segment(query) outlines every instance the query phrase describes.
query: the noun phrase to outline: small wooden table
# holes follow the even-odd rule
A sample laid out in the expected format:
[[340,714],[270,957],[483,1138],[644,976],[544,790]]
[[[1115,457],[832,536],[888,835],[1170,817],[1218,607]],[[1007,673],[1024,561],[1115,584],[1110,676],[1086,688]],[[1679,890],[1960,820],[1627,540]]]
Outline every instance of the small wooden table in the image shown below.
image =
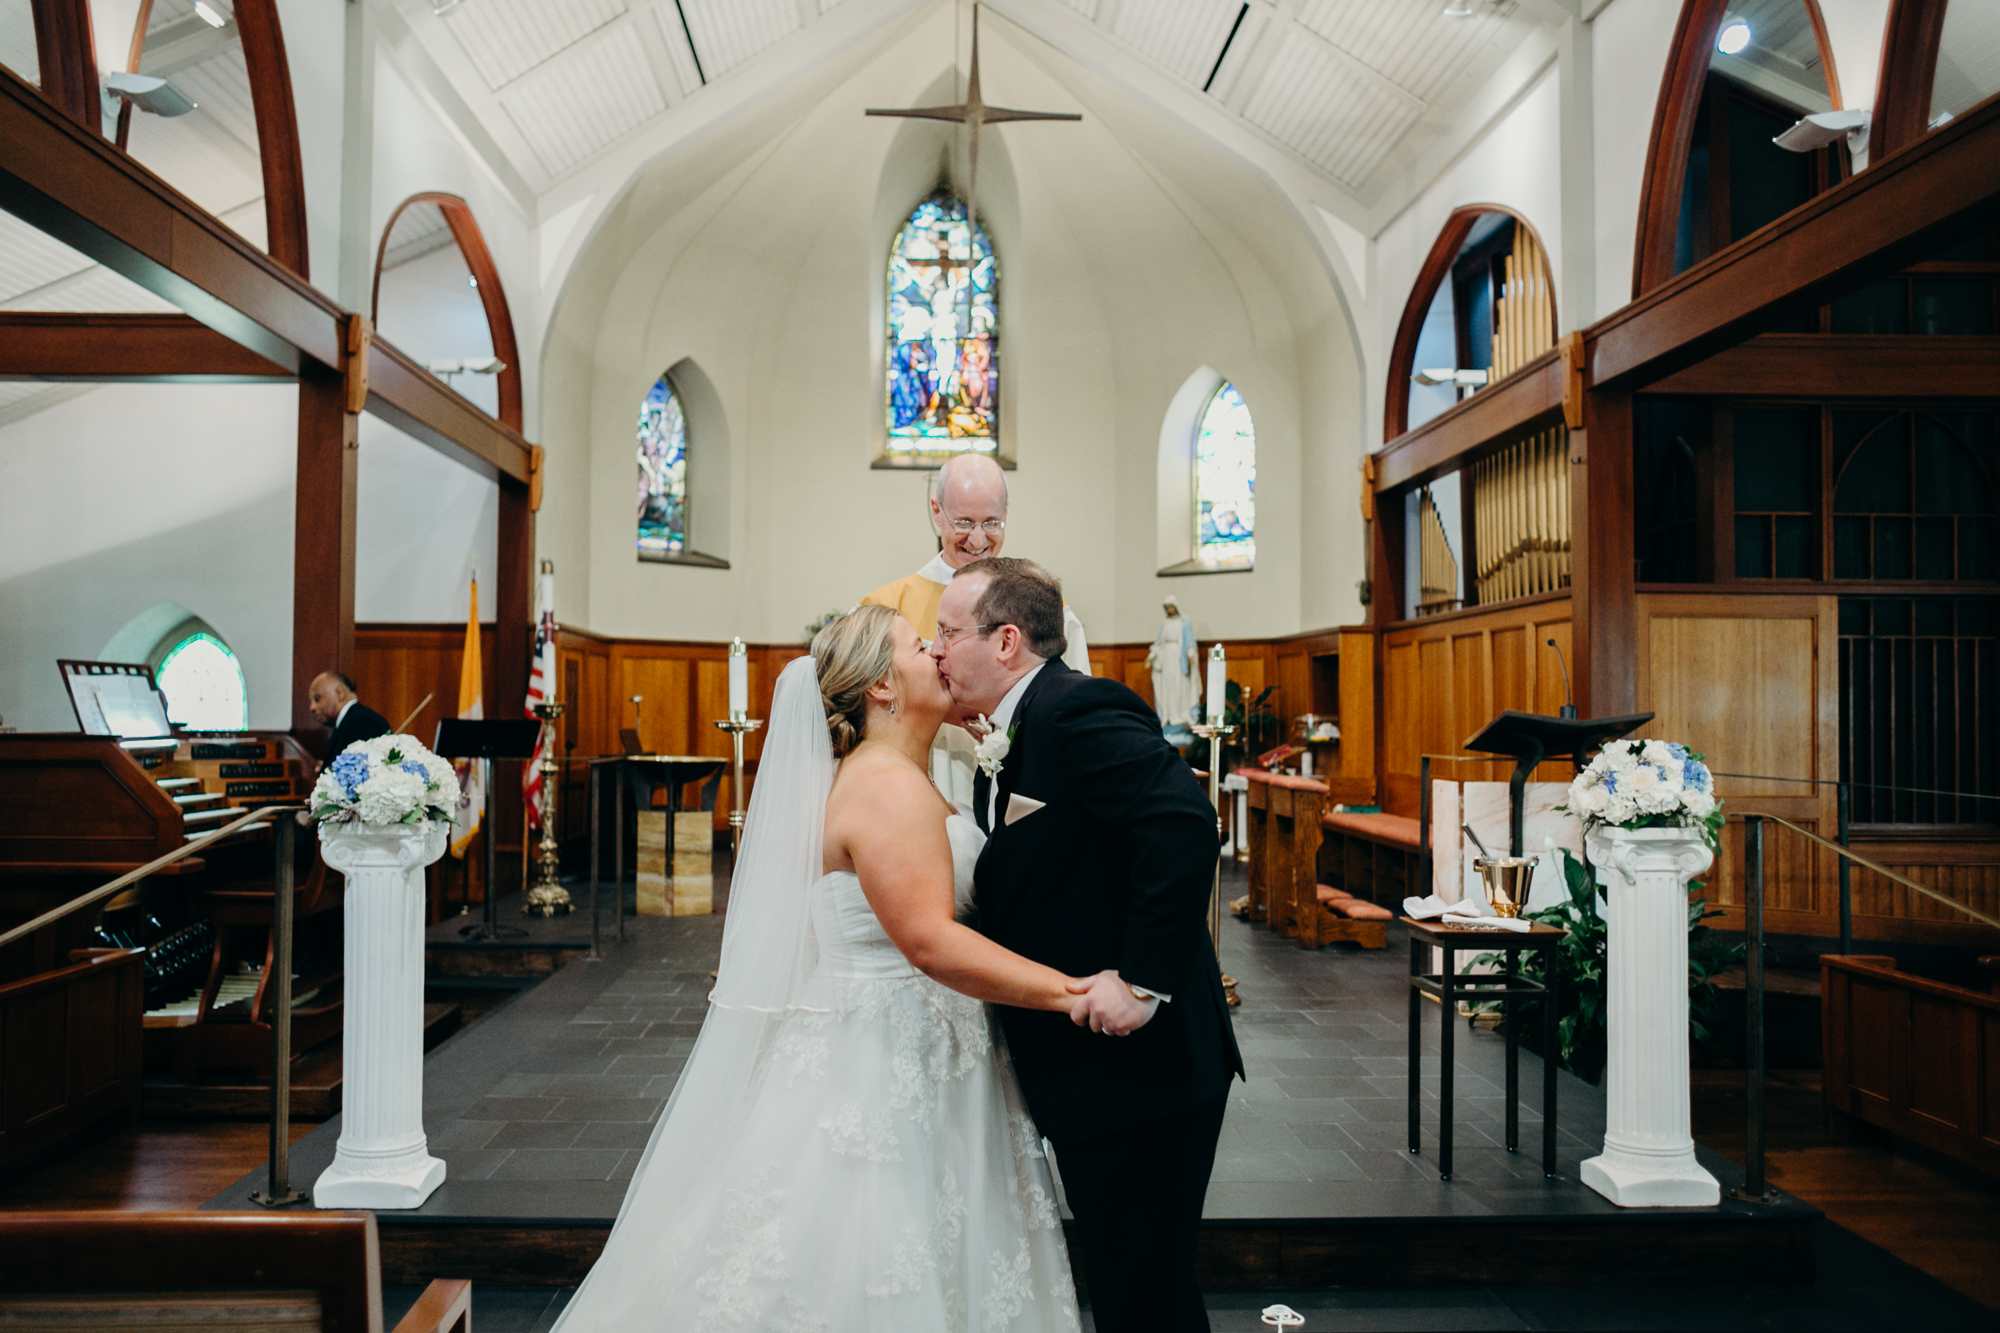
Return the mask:
[[[1458,999],[1499,999],[1507,1007],[1505,1144],[1509,1153],[1518,1150],[1518,1027],[1511,1020],[1515,1002],[1526,997],[1543,997],[1543,1163],[1546,1176],[1556,1176],[1556,1126],[1558,1049],[1558,962],[1553,951],[1568,932],[1537,922],[1529,933],[1490,928],[1460,928],[1403,917],[1411,941],[1408,1041],[1408,1110],[1409,1152],[1420,1154],[1421,1034],[1421,996],[1435,995],[1442,1003],[1439,1167],[1441,1179],[1451,1178],[1455,1023]],[[1455,956],[1463,952],[1499,952],[1504,968],[1499,974],[1457,974]],[[1517,956],[1526,949],[1543,953],[1545,985],[1527,981],[1517,975]],[[1443,950],[1443,969],[1439,974],[1426,971],[1430,946]]]

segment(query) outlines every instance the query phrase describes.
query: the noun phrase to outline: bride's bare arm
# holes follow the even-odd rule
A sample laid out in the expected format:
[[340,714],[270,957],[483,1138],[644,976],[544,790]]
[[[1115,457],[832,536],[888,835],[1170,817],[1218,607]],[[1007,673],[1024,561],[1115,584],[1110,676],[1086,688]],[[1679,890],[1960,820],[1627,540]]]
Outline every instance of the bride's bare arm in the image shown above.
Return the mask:
[[826,835],[831,861],[851,864],[869,903],[891,939],[913,966],[942,985],[981,1001],[1068,1014],[1078,999],[1066,990],[1066,975],[1009,951],[954,919],[952,852],[935,793],[922,776],[902,765],[883,764],[856,774],[830,805]]

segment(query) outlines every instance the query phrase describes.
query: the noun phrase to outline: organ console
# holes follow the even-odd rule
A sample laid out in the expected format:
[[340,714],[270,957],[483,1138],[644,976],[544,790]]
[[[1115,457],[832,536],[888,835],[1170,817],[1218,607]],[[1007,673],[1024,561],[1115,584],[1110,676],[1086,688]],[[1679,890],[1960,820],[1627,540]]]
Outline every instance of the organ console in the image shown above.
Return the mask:
[[[285,733],[248,732],[137,738],[70,733],[0,735],[0,931],[19,925],[234,819],[246,808],[304,799],[318,762]],[[148,1068],[187,1079],[207,1069],[238,1068],[269,1075],[273,895],[272,834],[260,820],[118,893],[103,905],[51,923],[0,952],[0,1005],[9,987],[61,969],[83,950],[137,950],[142,961],[144,1062]],[[312,839],[298,839],[293,1050],[305,1051],[340,1031],[341,877],[327,874]]]

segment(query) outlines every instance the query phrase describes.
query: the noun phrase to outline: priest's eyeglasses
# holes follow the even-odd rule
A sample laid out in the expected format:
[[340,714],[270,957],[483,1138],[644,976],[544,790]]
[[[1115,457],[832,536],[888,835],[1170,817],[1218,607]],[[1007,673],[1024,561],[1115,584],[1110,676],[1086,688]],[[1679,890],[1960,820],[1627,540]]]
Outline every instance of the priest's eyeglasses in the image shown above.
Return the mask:
[[977,527],[989,538],[999,538],[1007,525],[1004,519],[992,519],[978,521],[968,518],[951,518],[947,517],[946,521],[953,530],[961,535],[968,535]]
[[942,642],[948,649],[957,637],[965,633],[991,630],[1006,622],[995,622],[986,624],[962,627],[953,627],[939,626],[934,641]]

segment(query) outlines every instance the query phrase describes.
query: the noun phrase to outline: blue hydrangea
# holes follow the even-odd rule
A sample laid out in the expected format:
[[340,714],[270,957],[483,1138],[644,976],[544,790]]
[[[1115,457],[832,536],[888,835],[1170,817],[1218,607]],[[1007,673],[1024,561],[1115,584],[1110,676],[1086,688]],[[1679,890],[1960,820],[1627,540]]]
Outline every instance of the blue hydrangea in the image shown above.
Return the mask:
[[1690,758],[1685,760],[1682,778],[1684,784],[1687,788],[1695,790],[1707,790],[1709,781],[1709,773],[1704,764]]
[[1617,777],[1615,772],[1606,772],[1604,782],[1607,791],[1613,794],[1617,794]]
[[409,760],[400,764],[400,769],[423,779],[428,783],[430,777],[428,769],[422,764],[415,760]]
[[358,799],[357,787],[369,777],[369,764],[365,755],[354,753],[345,753],[335,758],[331,766],[332,773],[345,789],[349,800]]

